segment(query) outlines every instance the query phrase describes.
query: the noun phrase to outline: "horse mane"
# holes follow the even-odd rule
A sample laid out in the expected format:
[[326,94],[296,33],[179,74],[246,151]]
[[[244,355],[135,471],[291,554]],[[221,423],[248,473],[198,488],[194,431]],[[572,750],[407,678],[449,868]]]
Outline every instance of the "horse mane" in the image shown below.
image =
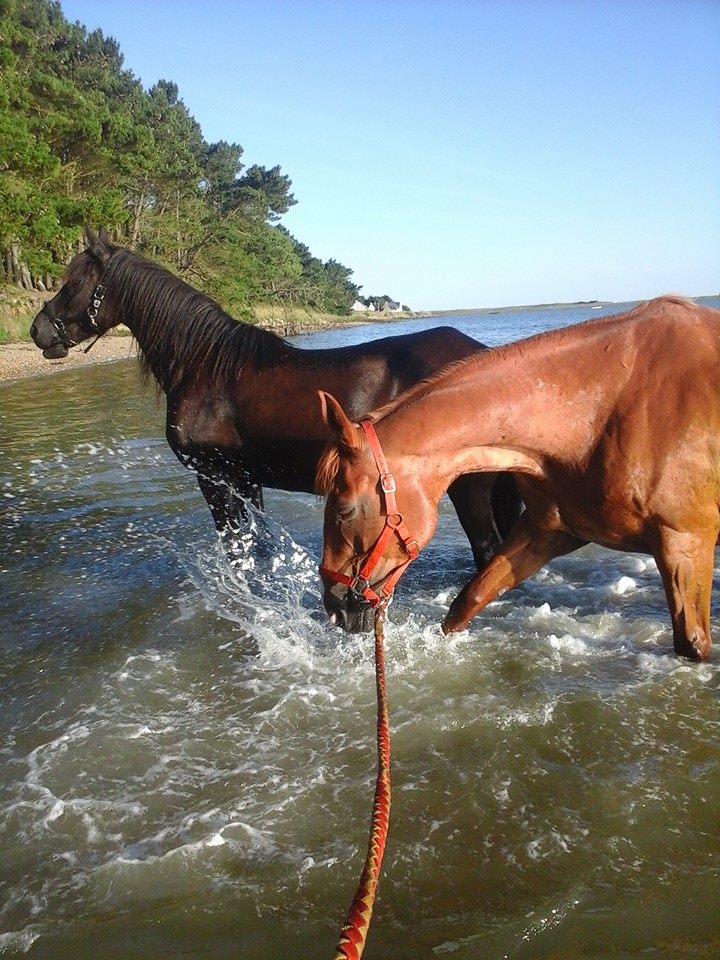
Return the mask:
[[185,377],[204,373],[220,383],[236,377],[245,364],[267,367],[285,358],[294,348],[279,336],[256,326],[238,321],[228,314],[209,296],[197,290],[164,268],[125,248],[116,247],[108,263],[104,279],[117,307],[119,323],[131,317],[134,335],[140,348],[140,363],[143,377],[152,374],[165,392],[175,388]]
[[314,485],[315,493],[321,496],[327,496],[331,489],[339,468],[340,458],[340,442],[333,440],[328,443],[319,460],[316,468],[315,483]]

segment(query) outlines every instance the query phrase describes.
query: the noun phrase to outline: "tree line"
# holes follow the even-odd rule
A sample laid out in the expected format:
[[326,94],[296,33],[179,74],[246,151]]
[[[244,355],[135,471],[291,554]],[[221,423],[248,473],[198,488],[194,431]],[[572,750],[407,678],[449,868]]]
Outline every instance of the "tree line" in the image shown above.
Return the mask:
[[360,289],[351,281],[352,271],[333,259],[323,262],[278,222],[295,202],[291,181],[280,167],[244,166],[242,146],[228,142],[208,143],[172,81],[162,80],[147,90],[124,64],[118,41],[66,19],[55,0],[0,0],[0,279],[28,289],[52,289],[72,255],[79,249],[83,224],[104,225],[114,239],[163,264],[215,297],[231,314],[248,316],[251,305],[264,302],[310,307],[339,314],[349,311]]

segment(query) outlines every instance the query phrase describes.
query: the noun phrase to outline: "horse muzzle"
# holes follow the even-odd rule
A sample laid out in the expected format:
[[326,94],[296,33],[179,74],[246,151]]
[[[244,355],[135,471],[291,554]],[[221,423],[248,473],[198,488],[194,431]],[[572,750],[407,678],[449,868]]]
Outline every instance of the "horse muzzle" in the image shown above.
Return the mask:
[[68,356],[69,350],[61,343],[59,342],[51,346],[43,349],[43,357],[46,359],[60,359]]
[[330,588],[326,588],[324,596],[324,606],[330,620],[334,625],[342,628],[345,632],[359,634],[373,631],[374,620],[374,608],[365,598],[338,584]]
[[43,310],[37,315],[30,328],[30,334],[34,342],[43,352],[43,357],[47,359],[60,359],[66,357],[69,351],[69,346],[62,337],[56,321]]

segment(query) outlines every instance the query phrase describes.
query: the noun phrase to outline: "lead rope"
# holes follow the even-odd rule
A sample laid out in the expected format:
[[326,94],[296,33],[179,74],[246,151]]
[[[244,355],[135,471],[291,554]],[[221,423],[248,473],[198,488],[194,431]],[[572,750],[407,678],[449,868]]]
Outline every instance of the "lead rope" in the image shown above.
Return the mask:
[[384,608],[376,608],[374,622],[376,679],[378,712],[377,727],[378,768],[366,862],[338,944],[334,960],[359,960],[363,953],[372,914],[388,829],[391,798],[390,773],[390,746],[389,723],[385,684],[385,671],[383,641]]

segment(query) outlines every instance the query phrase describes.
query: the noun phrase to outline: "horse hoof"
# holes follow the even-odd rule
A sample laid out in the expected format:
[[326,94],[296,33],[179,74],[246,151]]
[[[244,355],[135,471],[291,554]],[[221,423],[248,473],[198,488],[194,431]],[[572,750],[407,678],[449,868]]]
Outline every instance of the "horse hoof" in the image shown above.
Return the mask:
[[708,639],[696,637],[691,637],[675,641],[674,646],[675,654],[680,657],[696,662],[701,662],[706,659],[709,653],[711,644]]
[[452,616],[452,610],[445,618],[441,626],[442,632],[446,635],[451,633],[460,632],[467,628],[468,622],[466,621],[461,621],[455,617]]

